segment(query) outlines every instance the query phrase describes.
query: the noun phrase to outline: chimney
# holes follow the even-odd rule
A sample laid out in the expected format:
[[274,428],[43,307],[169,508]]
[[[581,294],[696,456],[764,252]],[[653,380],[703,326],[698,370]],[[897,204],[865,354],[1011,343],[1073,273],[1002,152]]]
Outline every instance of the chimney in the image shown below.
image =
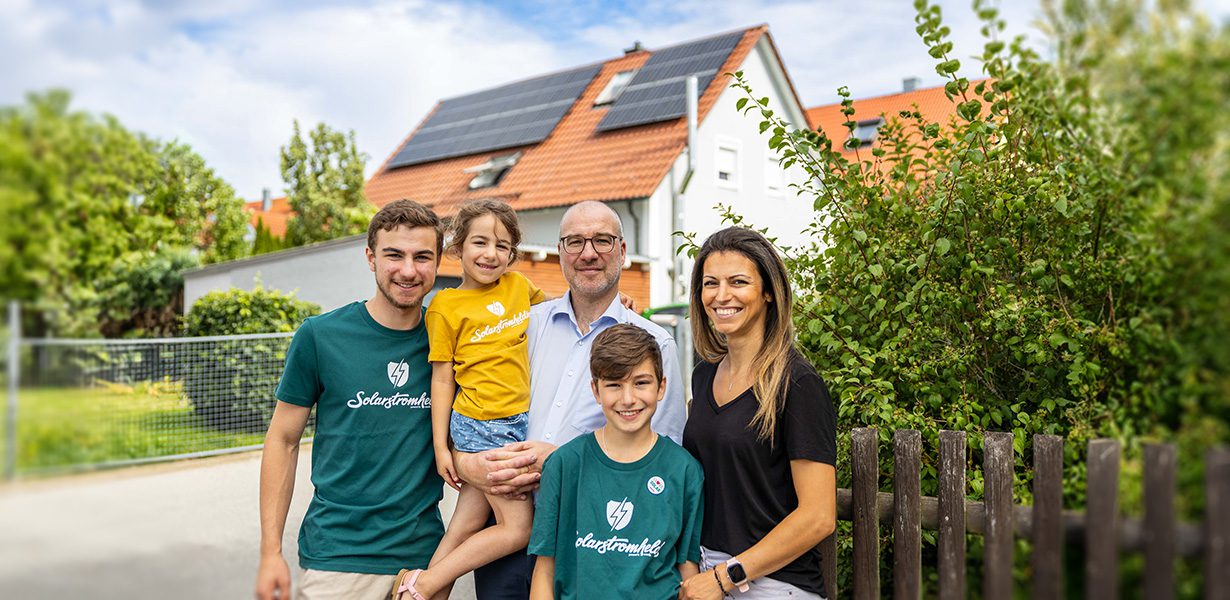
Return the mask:
[[633,42],[633,46],[624,49],[625,56],[632,53],[644,51],[644,48],[639,40]]
[[271,208],[271,194],[269,188],[262,188],[262,193],[261,208],[262,212],[268,212]]
[[902,86],[903,92],[911,92],[916,90],[918,86],[919,82],[919,77],[908,77],[903,79]]

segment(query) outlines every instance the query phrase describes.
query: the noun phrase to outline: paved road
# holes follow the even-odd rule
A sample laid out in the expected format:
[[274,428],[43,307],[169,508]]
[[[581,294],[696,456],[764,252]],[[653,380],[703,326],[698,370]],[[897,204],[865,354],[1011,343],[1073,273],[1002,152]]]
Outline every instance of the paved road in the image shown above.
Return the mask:
[[[259,452],[240,455],[0,486],[0,599],[60,599],[65,598],[222,600],[251,598],[258,553],[259,532],[258,505]],[[311,497],[309,445],[301,452],[298,478],[283,548],[295,566],[297,529]],[[451,595],[453,599],[474,600],[472,577],[464,577]],[[449,518],[455,496],[448,492],[440,510]]]

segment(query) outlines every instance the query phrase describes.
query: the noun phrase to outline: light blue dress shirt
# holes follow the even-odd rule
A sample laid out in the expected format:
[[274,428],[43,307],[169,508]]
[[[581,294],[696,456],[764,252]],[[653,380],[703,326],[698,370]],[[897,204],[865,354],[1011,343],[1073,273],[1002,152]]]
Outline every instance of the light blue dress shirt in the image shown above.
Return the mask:
[[591,323],[588,333],[582,335],[571,305],[570,292],[561,298],[540,303],[532,307],[527,335],[531,371],[530,382],[531,394],[527,440],[543,441],[560,446],[578,436],[595,430],[605,424],[605,417],[591,390],[589,364],[590,346],[595,336],[603,330],[618,323],[631,323],[649,331],[659,343],[663,361],[663,372],[666,378],[666,391],[651,422],[652,430],[680,443],[686,418],[685,400],[675,341],[663,328],[623,306],[617,297],[598,319]]

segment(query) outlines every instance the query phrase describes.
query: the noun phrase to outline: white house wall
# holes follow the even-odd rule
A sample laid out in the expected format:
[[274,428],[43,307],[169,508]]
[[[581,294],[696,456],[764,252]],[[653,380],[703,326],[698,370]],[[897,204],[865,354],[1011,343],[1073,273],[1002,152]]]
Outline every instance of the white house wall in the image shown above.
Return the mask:
[[367,264],[365,256],[366,234],[293,250],[270,254],[265,261],[262,257],[205,267],[185,273],[185,313],[202,296],[212,291],[236,288],[250,290],[258,280],[265,288],[289,292],[294,291],[297,297],[321,304],[322,313],[355,301],[368,299],[375,291],[374,277]]
[[[684,217],[683,230],[696,234],[698,245],[710,234],[724,226],[716,204],[730,206],[750,224],[758,228],[766,228],[785,245],[804,242],[802,230],[812,221],[812,199],[796,196],[789,183],[803,181],[806,173],[795,165],[784,175],[781,192],[773,193],[766,190],[766,166],[771,152],[767,144],[769,134],[759,134],[760,115],[755,113],[744,116],[736,108],[736,101],[744,96],[742,90],[726,88],[719,97],[716,104],[697,129],[697,168],[683,197]],[[770,108],[797,127],[806,127],[806,122],[766,40],[762,39],[742,65],[744,77],[759,98],[768,96]],[[738,156],[736,185],[726,185],[717,178],[718,147],[723,145],[735,148]],[[655,303],[659,289],[668,290],[672,281],[664,269],[653,271],[652,285]],[[669,236],[671,223],[667,220],[653,234],[654,239]],[[684,260],[682,276],[690,276],[692,262]],[[657,256],[651,247],[650,255]],[[677,167],[685,160],[682,156]],[[669,195],[666,199],[669,212]]]
[[[545,209],[518,211],[518,219],[522,232],[522,244],[550,247],[556,247],[559,236],[559,226],[563,215],[569,207],[557,207]],[[643,254],[642,249],[647,224],[645,199],[626,200],[606,202],[619,216],[623,225],[628,254]]]

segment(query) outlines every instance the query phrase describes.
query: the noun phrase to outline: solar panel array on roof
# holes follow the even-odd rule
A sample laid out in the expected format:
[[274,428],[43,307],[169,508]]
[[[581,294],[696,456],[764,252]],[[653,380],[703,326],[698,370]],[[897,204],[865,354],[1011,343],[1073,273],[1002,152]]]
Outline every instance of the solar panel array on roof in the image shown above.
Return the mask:
[[686,78],[690,75],[698,75],[698,91],[702,95],[745,32],[737,32],[655,51],[611,107],[598,126],[599,132],[662,121],[686,115]]
[[599,71],[601,65],[594,65],[519,82],[443,101],[422,126],[403,146],[389,164],[389,168],[399,167],[540,142],[547,137]]

